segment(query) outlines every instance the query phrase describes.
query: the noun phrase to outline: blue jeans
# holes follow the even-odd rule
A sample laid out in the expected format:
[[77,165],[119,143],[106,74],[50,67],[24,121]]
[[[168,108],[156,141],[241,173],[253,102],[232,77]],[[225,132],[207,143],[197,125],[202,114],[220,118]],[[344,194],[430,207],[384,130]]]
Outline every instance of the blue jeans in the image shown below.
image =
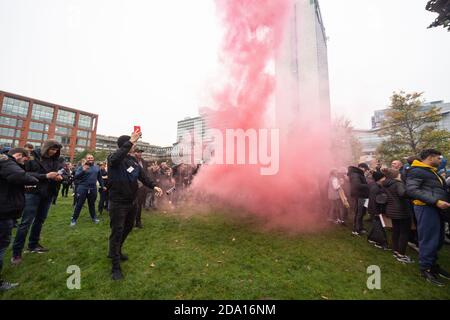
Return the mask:
[[76,221],[79,217],[81,211],[86,200],[87,198],[90,215],[93,220],[96,219],[96,211],[95,204],[97,196],[97,192],[96,188],[87,188],[80,186],[78,186],[77,191],[77,199],[72,219]]
[[417,221],[417,226],[419,245],[419,262],[420,270],[423,271],[431,269],[437,265],[438,255],[438,251],[442,248],[444,241],[444,225],[441,214],[437,208],[426,206],[414,206],[414,210]]
[[14,220],[12,219],[8,219],[4,220],[0,220],[0,280],[1,278],[1,273],[3,265],[3,261],[4,255],[11,241],[12,234],[12,230],[14,225]]
[[25,243],[28,232],[31,225],[31,230],[28,243],[28,248],[32,249],[36,248],[39,242],[42,227],[47,217],[52,201],[52,197],[43,197],[38,194],[27,194],[25,196],[25,206],[20,224],[19,224],[13,246],[13,256],[21,256]]

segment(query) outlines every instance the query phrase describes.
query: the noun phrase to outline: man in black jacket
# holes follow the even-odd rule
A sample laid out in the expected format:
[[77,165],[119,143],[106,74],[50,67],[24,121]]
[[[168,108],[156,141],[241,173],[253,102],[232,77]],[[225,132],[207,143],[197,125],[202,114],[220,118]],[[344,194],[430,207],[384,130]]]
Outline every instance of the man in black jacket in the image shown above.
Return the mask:
[[438,175],[437,170],[442,160],[442,155],[438,150],[428,149],[421,152],[420,159],[413,162],[406,179],[406,187],[408,196],[413,199],[414,210],[417,221],[417,226],[419,241],[419,263],[422,276],[428,281],[438,286],[445,285],[437,278],[439,276],[450,279],[450,274],[437,265],[437,255],[444,242],[444,231],[443,210],[450,210],[450,197],[448,187],[445,182],[444,178]]
[[19,224],[13,246],[13,256],[11,260],[13,264],[19,264],[22,260],[22,253],[28,232],[31,228],[28,244],[29,252],[42,253],[49,251],[39,243],[42,227],[47,217],[53,197],[55,196],[58,182],[62,181],[62,176],[57,172],[64,167],[64,159],[60,156],[61,144],[53,140],[49,140],[43,143],[42,149],[37,149],[32,153],[33,159],[25,163],[25,170],[39,179],[39,182],[36,188],[26,188],[25,201],[25,206],[20,224]]
[[158,196],[162,195],[162,190],[156,186],[155,182],[148,177],[131,154],[134,152],[135,146],[140,137],[140,132],[136,132],[129,136],[121,136],[117,142],[119,149],[108,157],[109,197],[111,233],[109,243],[109,256],[112,260],[112,280],[119,280],[123,278],[120,266],[120,261],[124,261],[129,258],[122,253],[122,247],[128,235],[131,231],[134,225],[136,217],[136,208],[137,204],[136,200],[138,188],[138,180],[151,189],[154,189]]
[[366,210],[364,205],[369,196],[369,187],[366,179],[365,174],[369,172],[369,166],[365,163],[360,163],[358,167],[350,166],[348,169],[348,174],[351,190],[352,205],[354,212],[354,223],[353,230],[352,234],[358,236],[366,233],[363,224],[363,220]]
[[16,219],[19,218],[25,205],[24,189],[24,185],[36,185],[39,180],[30,174],[26,173],[23,167],[25,162],[29,156],[28,152],[24,149],[20,148],[13,148],[6,154],[0,154],[0,218],[0,291],[11,289],[18,285],[1,280],[1,274],[4,254],[11,241],[13,227]]

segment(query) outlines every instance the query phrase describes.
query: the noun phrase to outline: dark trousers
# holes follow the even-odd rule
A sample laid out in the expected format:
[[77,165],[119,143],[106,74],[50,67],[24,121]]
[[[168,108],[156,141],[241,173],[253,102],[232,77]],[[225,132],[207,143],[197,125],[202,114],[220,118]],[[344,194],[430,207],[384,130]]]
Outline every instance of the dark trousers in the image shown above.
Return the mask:
[[431,269],[437,265],[438,255],[438,251],[442,248],[444,241],[444,225],[442,217],[438,209],[430,206],[414,206],[414,210],[417,221],[417,226],[419,242],[419,266],[422,271]]
[[88,204],[90,215],[93,220],[97,218],[96,216],[95,205],[96,200],[97,196],[97,192],[96,188],[83,188],[82,186],[78,186],[77,191],[77,200],[72,218],[72,219],[76,221],[79,217],[81,211],[86,200],[88,201]]
[[108,198],[109,196],[108,191],[106,191],[102,190],[101,192],[100,190],[100,197],[98,205],[98,211],[100,214],[104,212],[103,211],[105,208],[108,212]]
[[402,255],[405,255],[411,229],[411,219],[392,219],[393,232],[392,233],[392,247],[393,251],[397,252]]
[[134,226],[136,217],[136,202],[124,203],[115,202],[110,200],[109,206],[110,222],[111,234],[109,240],[109,254],[112,258],[112,262],[113,268],[117,269],[120,268],[120,256],[122,251],[122,247],[127,237],[132,230]]
[[387,241],[387,237],[385,229],[384,229],[379,216],[377,215],[371,215],[372,222],[372,226],[371,229],[368,234],[368,240],[373,241],[374,241],[378,244],[383,246],[387,246],[388,245]]
[[67,199],[68,195],[70,184],[63,184],[62,187],[62,197],[66,197]]
[[138,189],[136,203],[136,226],[142,226],[141,216],[142,212],[142,209],[145,203],[146,198],[148,191],[149,190],[145,187],[142,187]]
[[21,221],[17,229],[16,237],[15,237],[13,245],[13,256],[21,256],[25,243],[28,232],[31,225],[31,230],[28,243],[29,250],[36,248],[39,242],[42,227],[47,217],[52,201],[52,197],[43,197],[38,194],[33,194],[27,193],[25,196],[25,207],[23,212]]
[[3,261],[4,255],[11,241],[12,235],[12,231],[14,224],[14,220],[12,219],[7,219],[3,220],[0,220],[0,281],[1,279],[1,274],[3,266]]
[[58,183],[56,186],[56,194],[54,196],[52,201],[55,206],[56,204],[57,198],[58,198],[61,187],[61,183]]
[[352,198],[354,214],[354,220],[353,231],[357,232],[361,232],[364,228],[363,221],[364,216],[366,212],[366,208],[364,206],[366,199],[362,198]]

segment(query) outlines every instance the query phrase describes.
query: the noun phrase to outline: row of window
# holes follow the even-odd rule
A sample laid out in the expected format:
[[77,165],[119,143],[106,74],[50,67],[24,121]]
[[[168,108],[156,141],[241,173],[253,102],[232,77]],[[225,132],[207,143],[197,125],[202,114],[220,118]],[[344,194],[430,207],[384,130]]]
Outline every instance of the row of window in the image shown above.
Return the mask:
[[[6,114],[22,117],[27,117],[29,108],[29,102],[9,97],[4,97],[3,101],[2,112]],[[47,122],[52,122],[54,115],[54,109],[55,108],[38,104],[33,104],[32,109],[32,119]],[[56,118],[56,122],[60,124],[74,126],[75,124],[76,113],[71,111],[63,110],[59,110]],[[89,129],[92,129],[93,124],[93,120],[91,116],[80,114],[78,122],[78,127]]]

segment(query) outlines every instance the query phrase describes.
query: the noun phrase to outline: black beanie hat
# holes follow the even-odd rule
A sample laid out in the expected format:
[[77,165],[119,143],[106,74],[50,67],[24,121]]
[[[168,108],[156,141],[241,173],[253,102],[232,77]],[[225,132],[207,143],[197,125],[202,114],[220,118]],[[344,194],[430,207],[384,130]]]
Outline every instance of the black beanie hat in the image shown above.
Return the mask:
[[120,149],[123,145],[125,143],[131,139],[131,137],[127,135],[123,135],[118,138],[117,143],[117,144]]
[[386,176],[381,172],[379,171],[375,171],[372,176],[375,182],[379,181],[380,180],[384,177]]

